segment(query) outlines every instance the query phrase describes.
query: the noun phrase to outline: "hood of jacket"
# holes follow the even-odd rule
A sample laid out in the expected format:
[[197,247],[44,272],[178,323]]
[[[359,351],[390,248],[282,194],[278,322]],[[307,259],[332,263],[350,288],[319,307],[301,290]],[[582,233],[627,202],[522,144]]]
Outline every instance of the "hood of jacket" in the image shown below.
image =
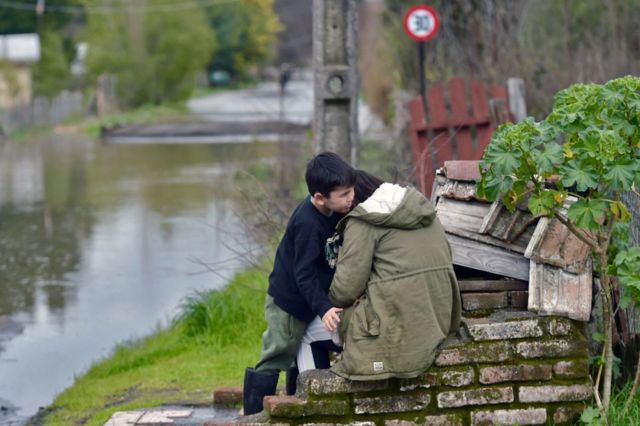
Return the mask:
[[431,202],[421,193],[414,188],[401,186],[389,183],[383,183],[369,198],[354,208],[338,225],[338,232],[343,232],[347,219],[358,219],[369,223],[373,225],[401,229],[415,229],[429,226],[433,221],[436,214]]

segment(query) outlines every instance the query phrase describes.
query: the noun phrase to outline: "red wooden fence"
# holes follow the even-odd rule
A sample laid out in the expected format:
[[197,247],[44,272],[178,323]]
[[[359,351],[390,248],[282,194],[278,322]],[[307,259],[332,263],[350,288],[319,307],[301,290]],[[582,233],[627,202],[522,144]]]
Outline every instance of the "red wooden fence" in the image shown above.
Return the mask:
[[490,117],[489,99],[501,99],[507,104],[507,91],[505,87],[497,85],[487,85],[474,80],[467,82],[459,77],[453,77],[447,84],[448,92],[440,85],[431,85],[427,91],[428,122],[425,123],[425,115],[421,96],[417,96],[409,102],[411,144],[418,188],[426,195],[430,196],[436,169],[443,166],[445,160],[477,160],[481,158],[495,128]]

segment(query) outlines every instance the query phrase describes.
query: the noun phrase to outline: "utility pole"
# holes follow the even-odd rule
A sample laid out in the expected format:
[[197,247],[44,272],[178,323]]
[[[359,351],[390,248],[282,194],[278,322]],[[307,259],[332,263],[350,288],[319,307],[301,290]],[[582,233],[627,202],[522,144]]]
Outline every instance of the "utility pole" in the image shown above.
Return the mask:
[[357,8],[355,0],[313,0],[313,57],[314,79],[314,131],[317,150],[335,152],[356,167],[359,155],[358,124],[358,101],[359,79],[357,67]]

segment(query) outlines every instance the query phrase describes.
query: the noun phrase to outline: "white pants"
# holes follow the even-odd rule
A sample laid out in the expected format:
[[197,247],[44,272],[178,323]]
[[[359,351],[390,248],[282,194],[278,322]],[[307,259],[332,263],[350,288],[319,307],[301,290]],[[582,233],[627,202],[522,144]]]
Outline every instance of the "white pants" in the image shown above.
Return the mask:
[[[342,346],[337,330],[333,332],[329,332],[324,325],[320,317],[317,316],[308,324],[304,334],[302,340],[297,357],[297,364],[299,372],[317,368],[317,353],[314,359],[314,353],[318,351],[310,346],[315,342],[331,342],[338,346]],[[328,368],[328,366],[320,366],[324,368]]]

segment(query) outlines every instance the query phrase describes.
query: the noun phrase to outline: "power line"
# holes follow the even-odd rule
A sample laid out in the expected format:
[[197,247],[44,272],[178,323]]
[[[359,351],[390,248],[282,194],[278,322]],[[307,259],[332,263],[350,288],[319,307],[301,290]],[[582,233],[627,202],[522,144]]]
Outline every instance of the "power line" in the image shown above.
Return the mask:
[[[199,0],[195,2],[191,1],[186,1],[149,6],[143,5],[136,6],[132,4],[116,7],[104,5],[102,6],[78,6],[52,5],[46,4],[45,8],[45,12],[49,12],[67,14],[80,14],[84,12],[88,12],[98,14],[139,13],[152,12],[171,12],[183,10],[197,9],[203,6],[213,6],[236,2],[240,0]],[[20,2],[4,0],[0,0],[0,8],[36,12],[36,4],[32,3]]]

